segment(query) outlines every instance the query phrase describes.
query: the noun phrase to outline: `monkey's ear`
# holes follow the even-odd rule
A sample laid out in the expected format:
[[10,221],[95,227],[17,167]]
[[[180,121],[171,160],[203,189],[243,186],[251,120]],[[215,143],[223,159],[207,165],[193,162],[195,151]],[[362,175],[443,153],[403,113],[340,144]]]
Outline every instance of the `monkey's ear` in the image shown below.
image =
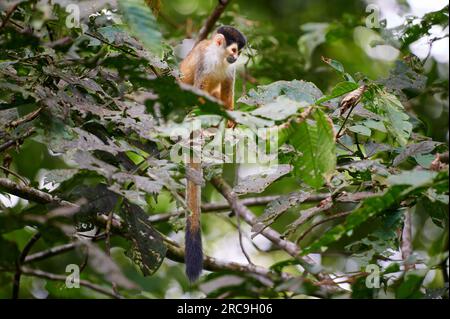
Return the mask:
[[222,46],[224,44],[225,40],[225,39],[224,35],[218,33],[216,34],[215,34],[213,38],[213,42],[218,46]]

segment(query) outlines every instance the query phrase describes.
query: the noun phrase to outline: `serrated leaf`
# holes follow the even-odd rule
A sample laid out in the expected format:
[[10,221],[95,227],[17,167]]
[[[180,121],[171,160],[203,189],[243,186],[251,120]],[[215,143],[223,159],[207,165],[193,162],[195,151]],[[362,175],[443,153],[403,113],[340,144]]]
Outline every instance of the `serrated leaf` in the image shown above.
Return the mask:
[[[343,223],[336,226],[327,232],[317,240],[303,250],[302,255],[317,251],[325,251],[330,244],[337,241],[346,234],[351,234],[354,229],[370,218],[384,212],[387,212],[398,207],[400,203],[413,194],[418,193],[425,188],[433,185],[437,185],[448,180],[448,172],[443,172],[436,175],[435,179],[429,180],[427,184],[422,184],[418,187],[407,185],[400,183],[400,185],[394,185],[387,189],[383,195],[371,197],[364,200],[361,203],[346,219]],[[443,187],[448,187],[448,181],[447,184]]]
[[242,124],[246,126],[252,130],[255,131],[259,128],[270,127],[274,125],[274,122],[269,120],[254,116],[247,112],[237,111],[227,111],[227,113],[231,119],[240,124]]
[[265,105],[269,103],[272,103],[277,100],[279,96],[285,96],[289,99],[301,103],[306,103],[309,105],[313,105],[317,99],[319,99],[323,95],[314,83],[302,81],[294,80],[292,81],[279,81],[263,86],[258,86],[257,89],[252,89],[247,95],[240,98],[238,102],[253,106],[258,106]]
[[352,131],[352,132],[366,136],[371,136],[371,130],[367,127],[363,125],[355,125],[348,127],[348,130]]
[[290,136],[290,143],[294,146],[297,151],[302,153],[294,161],[294,174],[299,177],[307,184],[315,188],[320,188],[325,182],[327,177],[335,170],[336,162],[336,157],[334,137],[334,132],[331,122],[323,112],[317,109],[313,115],[315,122],[304,121],[298,124],[294,124],[295,133]]
[[411,298],[415,299],[423,297],[423,293],[420,290],[421,287],[426,275],[429,271],[425,269],[415,270],[406,272],[395,292],[395,297],[399,299],[407,299]]
[[133,35],[140,40],[145,47],[154,54],[159,55],[162,53],[162,36],[160,32],[154,15],[146,4],[144,0],[120,0],[119,4],[125,20]]
[[392,134],[395,139],[401,146],[405,146],[408,141],[412,131],[412,125],[409,121],[409,116],[405,112],[403,107],[399,100],[393,95],[386,92],[382,92],[374,98],[373,104],[378,111],[377,113],[383,115],[384,117],[383,121],[388,131]]
[[317,47],[326,41],[326,34],[328,29],[330,25],[327,23],[306,23],[301,26],[301,30],[303,31],[303,35],[299,39],[297,43],[300,54],[305,66],[305,69],[308,70],[311,66],[311,58],[314,51]]
[[271,202],[265,207],[264,213],[257,218],[257,223],[253,226],[252,231],[256,232],[260,231],[261,227],[263,228],[268,225],[274,221],[282,214],[287,210],[292,207],[296,206],[303,202],[309,197],[310,193],[301,191],[297,192],[294,192],[284,196],[282,196]]
[[330,94],[323,97],[319,99],[316,103],[319,104],[338,97],[353,91],[357,89],[358,88],[358,84],[353,82],[345,81],[346,82],[341,82],[336,85],[332,90]]
[[124,211],[123,216],[126,226],[128,235],[131,239],[133,246],[132,250],[127,253],[133,261],[138,265],[145,276],[151,275],[157,271],[166,256],[167,248],[163,241],[162,236],[153,228],[148,220],[148,216],[141,208],[126,201],[125,200],[123,205]]
[[437,176],[437,172],[430,171],[424,170],[416,170],[412,171],[405,171],[397,175],[391,175],[386,181],[391,185],[408,185],[412,186],[417,187],[428,184]]
[[397,166],[407,159],[408,157],[413,156],[425,154],[432,152],[436,146],[440,145],[442,143],[431,141],[425,141],[418,143],[409,145],[397,156],[395,158],[393,162],[393,166]]
[[233,188],[233,191],[238,194],[257,193],[261,193],[271,184],[276,180],[281,177],[289,173],[293,168],[289,165],[283,165],[285,164],[273,167],[262,173],[247,176],[240,180],[238,184]]
[[266,104],[262,106],[251,112],[252,115],[259,116],[276,121],[283,120],[297,113],[299,109],[306,107],[309,105],[307,102],[298,102],[290,99],[283,95],[277,97],[275,101]]
[[363,125],[371,129],[378,130],[378,131],[386,133],[387,131],[385,126],[382,121],[377,121],[370,119],[363,122]]

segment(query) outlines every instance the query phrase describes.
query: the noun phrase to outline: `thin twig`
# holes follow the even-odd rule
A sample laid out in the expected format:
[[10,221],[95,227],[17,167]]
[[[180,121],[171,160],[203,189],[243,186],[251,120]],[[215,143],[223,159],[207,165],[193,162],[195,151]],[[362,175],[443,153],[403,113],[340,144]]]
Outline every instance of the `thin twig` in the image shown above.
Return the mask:
[[[31,276],[51,280],[57,281],[61,281],[65,282],[67,278],[65,275],[60,275],[47,272],[40,270],[23,267],[21,270],[23,275]],[[108,296],[117,299],[124,299],[119,295],[114,292],[101,286],[97,285],[86,280],[81,279],[79,282],[80,285]]]
[[[204,269],[212,271],[223,271],[223,270],[247,273],[252,273],[267,277],[280,276],[271,270],[255,265],[248,265],[220,260],[214,258],[209,256],[205,256],[204,265]],[[57,203],[74,206],[78,205],[61,200],[47,193],[28,187],[21,191],[19,197],[30,200],[36,201],[40,203]],[[25,259],[25,263],[38,261],[70,251],[80,244],[78,241],[60,246],[54,247],[44,251],[36,253]],[[184,262],[184,248],[169,238],[161,234],[168,248],[167,257],[175,261]],[[120,231],[124,225],[114,215],[110,227]],[[16,192],[17,187],[11,184],[15,184],[9,181],[6,183],[0,179],[0,186],[6,186],[7,190]],[[101,214],[97,219],[105,227],[108,220],[108,216]],[[281,277],[285,279],[293,278],[290,275],[281,273]],[[95,238],[97,241],[107,234]]]
[[337,134],[336,135],[336,139],[338,139],[342,136],[340,135],[352,112],[356,106],[358,104],[354,104],[349,111]]
[[5,17],[2,21],[2,25],[1,23],[0,28],[1,29],[6,26],[6,25],[10,19],[12,15],[17,8],[20,3],[19,1],[18,3],[14,4],[7,12]]
[[333,203],[331,196],[330,196],[319,204],[319,205],[312,207],[302,212],[301,213],[300,217],[292,223],[291,224],[287,230],[283,233],[283,236],[287,237],[291,235],[293,233],[301,226],[314,217],[318,214],[331,208]]
[[[279,199],[282,195],[272,195],[274,196],[253,197],[249,198],[245,198],[240,200],[242,204],[248,207],[259,206],[263,206],[275,200]],[[209,213],[214,212],[229,211],[230,207],[229,203],[203,203],[202,206],[202,213]],[[159,214],[151,215],[148,220],[153,223],[166,221],[173,217],[177,217],[183,215],[184,211],[179,212],[163,213]],[[316,202],[321,201],[325,199],[331,195],[329,194],[316,194],[308,197],[304,202]]]
[[[27,256],[24,261],[24,264],[40,261],[72,250],[76,248],[77,246],[82,244],[82,242],[78,241],[76,241],[71,243],[58,246],[52,247],[46,250],[41,251]],[[101,240],[105,238],[105,234],[102,234],[98,236],[93,238],[92,237],[92,241],[97,241]]]
[[[235,213],[240,215],[249,225],[254,226],[257,222],[256,216],[245,206],[241,203],[235,195],[231,187],[227,184],[223,178],[216,176],[210,180],[215,187],[227,200]],[[316,264],[312,258],[308,256],[300,256],[301,252],[295,243],[287,240],[283,239],[279,233],[271,228],[266,228],[261,234],[272,242],[281,249],[285,251],[290,255],[300,261],[300,264],[306,269],[312,269]],[[321,273],[315,273],[314,276],[321,280],[330,278],[328,275]]]
[[20,125],[24,123],[29,122],[35,119],[45,107],[42,106],[40,107],[34,111],[27,114],[21,118],[18,119],[13,121],[8,124],[7,123],[7,127],[15,128]]
[[241,227],[240,216],[239,214],[235,214],[236,218],[237,224],[238,233],[239,243],[241,250],[248,262],[248,263],[253,265],[253,262],[252,262],[250,257],[246,251],[243,245],[242,236],[242,231]]
[[16,262],[16,270],[13,281],[13,284],[12,299],[17,299],[19,295],[20,285],[20,281],[22,273],[22,265],[24,262],[26,257],[34,244],[39,240],[41,236],[41,232],[36,232],[27,243],[23,249],[21,253]]
[[4,178],[0,178],[0,189],[4,189],[9,193],[17,196],[23,198],[43,204],[51,203],[63,206],[68,206],[77,207],[78,205],[62,200],[45,192],[39,190],[25,185],[20,185],[15,183],[8,179]]
[[0,165],[0,169],[1,169],[7,173],[8,173],[14,176],[20,180],[24,185],[29,185],[29,183],[26,179],[15,172],[4,166]]
[[218,4],[217,5],[211,14],[206,21],[204,25],[201,29],[198,35],[197,39],[197,43],[207,38],[208,34],[212,31],[216,23],[219,19],[222,14],[225,10],[227,6],[231,1],[232,0],[218,0]]
[[103,43],[108,45],[121,51],[134,57],[139,57],[138,54],[135,53],[131,51],[124,49],[124,48],[109,42],[105,40],[101,37],[89,32],[86,32],[85,34],[98,40]]
[[34,128],[30,128],[22,135],[16,138],[10,140],[0,145],[0,152],[2,152],[13,146],[22,144],[24,140],[35,133],[35,129]]
[[320,225],[329,221],[343,217],[348,215],[352,212],[341,212],[343,213],[339,213],[332,216],[319,221],[316,223],[312,225],[298,238],[296,242],[298,243],[303,240],[306,236],[308,234],[316,227]]

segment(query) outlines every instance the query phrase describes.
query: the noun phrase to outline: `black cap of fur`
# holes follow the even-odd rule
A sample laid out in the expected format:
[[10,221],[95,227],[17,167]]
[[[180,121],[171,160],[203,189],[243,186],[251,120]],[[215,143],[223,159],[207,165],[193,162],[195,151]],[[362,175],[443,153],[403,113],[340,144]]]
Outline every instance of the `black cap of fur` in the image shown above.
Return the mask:
[[239,31],[235,28],[230,26],[223,26],[217,29],[217,33],[224,35],[226,42],[227,46],[228,46],[234,43],[237,43],[239,50],[240,50],[246,45],[247,41],[246,37]]

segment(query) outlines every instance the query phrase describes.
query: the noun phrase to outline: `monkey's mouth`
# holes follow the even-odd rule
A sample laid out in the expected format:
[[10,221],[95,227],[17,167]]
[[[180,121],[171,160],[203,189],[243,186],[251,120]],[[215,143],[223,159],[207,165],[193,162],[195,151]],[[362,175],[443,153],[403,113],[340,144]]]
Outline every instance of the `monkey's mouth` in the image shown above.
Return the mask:
[[236,62],[237,58],[235,58],[232,56],[228,56],[227,58],[227,62],[231,64],[234,64],[232,63]]

